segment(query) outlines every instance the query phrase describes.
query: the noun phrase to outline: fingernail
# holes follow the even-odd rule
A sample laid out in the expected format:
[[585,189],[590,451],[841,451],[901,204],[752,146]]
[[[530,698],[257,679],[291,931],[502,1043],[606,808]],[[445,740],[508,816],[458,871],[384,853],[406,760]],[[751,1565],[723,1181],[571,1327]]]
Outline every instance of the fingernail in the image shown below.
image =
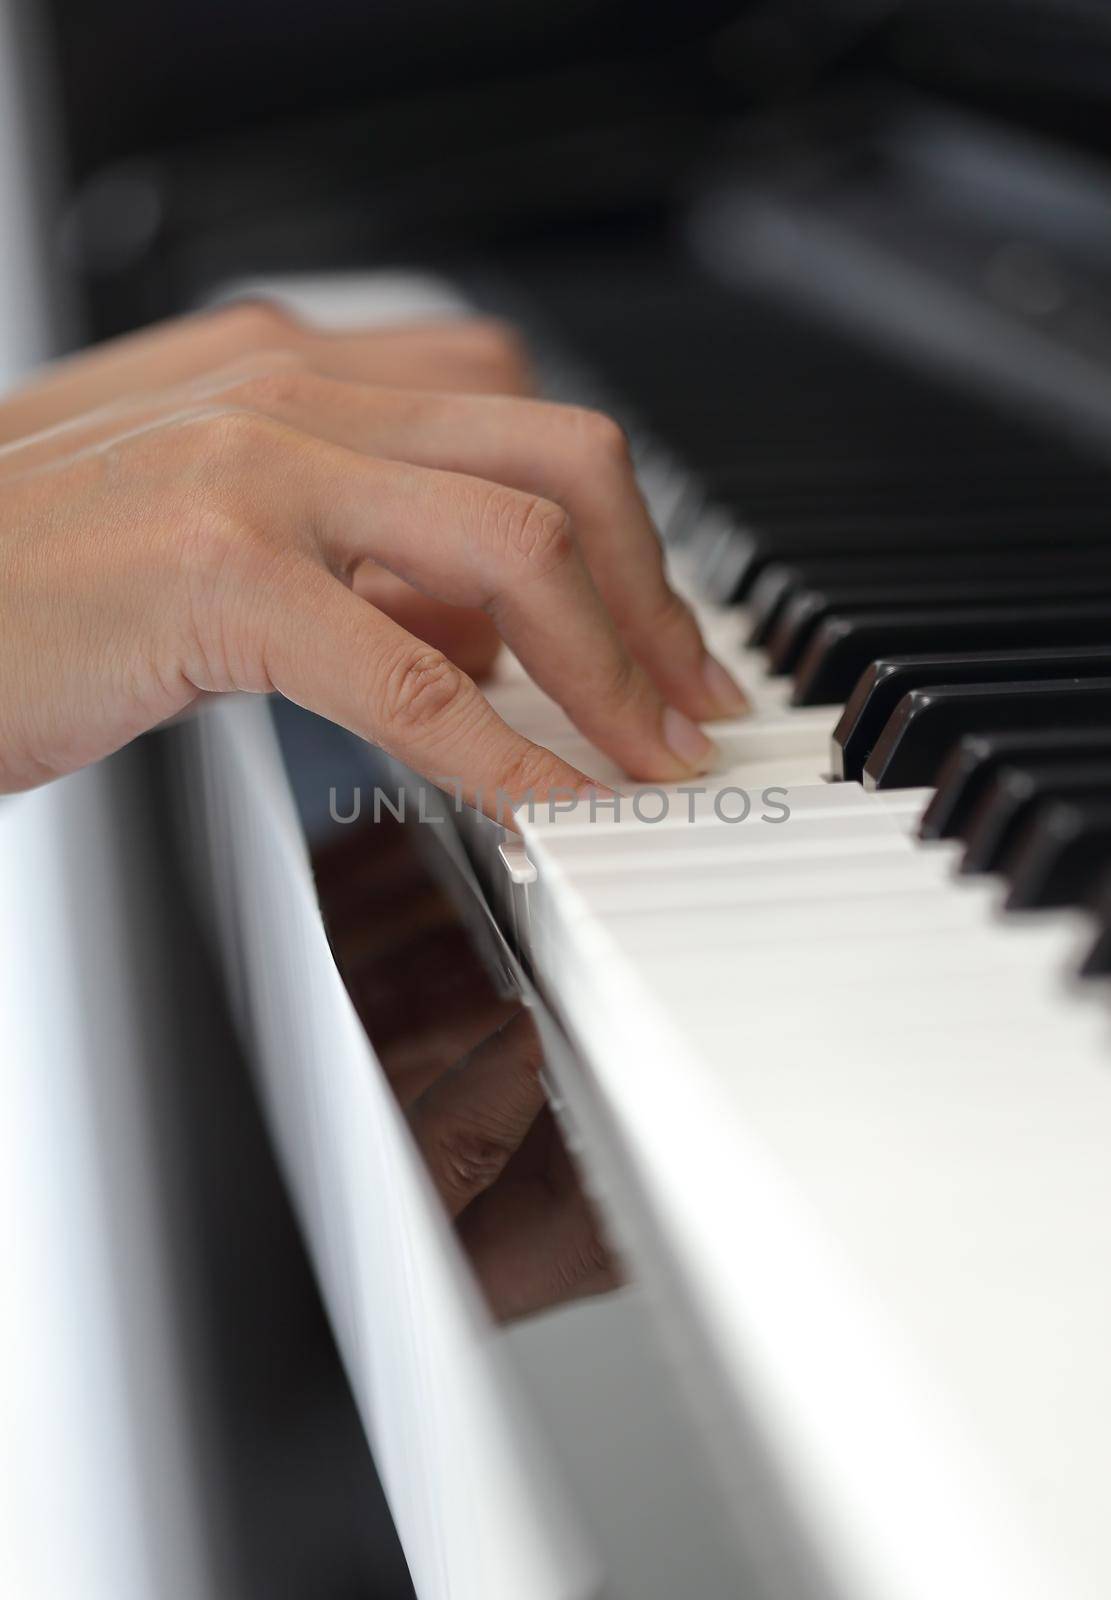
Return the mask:
[[695,771],[704,771],[712,765],[717,749],[696,724],[674,707],[665,707],[662,723],[665,742],[678,759]]
[[740,715],[750,709],[750,704],[745,694],[724,666],[708,653],[703,663],[703,681],[711,697],[723,715]]

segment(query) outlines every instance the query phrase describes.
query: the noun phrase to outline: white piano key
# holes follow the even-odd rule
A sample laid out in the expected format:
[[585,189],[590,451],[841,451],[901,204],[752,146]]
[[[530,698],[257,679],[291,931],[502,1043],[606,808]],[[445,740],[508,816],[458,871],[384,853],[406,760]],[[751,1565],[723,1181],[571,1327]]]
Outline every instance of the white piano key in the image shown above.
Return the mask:
[[[889,852],[811,855],[799,860],[750,861],[743,872],[723,873],[716,862],[673,861],[669,866],[630,873],[619,858],[597,864],[589,874],[576,874],[576,891],[589,906],[592,916],[627,910],[664,913],[686,907],[692,910],[729,905],[740,915],[765,905],[796,900],[806,906],[831,901],[851,914],[856,901],[867,903],[877,896],[927,892],[951,896],[954,892],[950,870],[939,862],[925,863],[912,854],[897,856]],[[959,896],[980,899],[991,909],[998,905],[999,891],[996,883],[978,879],[960,883]]]
[[[711,727],[723,756],[689,822],[673,787],[668,818],[654,825],[567,812],[524,819],[528,953],[540,983],[581,1052],[584,1076],[637,1179],[641,1201],[681,1269],[685,1298],[675,1315],[697,1321],[750,1412],[768,1407],[767,1436],[798,1483],[838,1503],[837,1529],[853,1521],[863,1549],[883,1496],[916,1527],[947,1527],[946,1548],[970,1528],[1021,1529],[1043,1553],[1069,1517],[1089,1544],[1104,1519],[1100,1486],[1111,1469],[1110,1300],[1093,1265],[1111,1253],[1111,1030],[1105,986],[1070,983],[1066,975],[1090,932],[1078,913],[1001,916],[998,882],[955,878],[959,844],[923,844],[913,836],[930,791],[865,793],[860,786],[827,784],[829,740],[840,708],[793,709],[789,678],[769,676],[762,652],[748,650],[749,616],[699,599],[699,575],[727,554],[728,534],[707,523],[668,556],[674,582],[693,601],[708,644],[735,673],[754,704],[751,718]],[[629,785],[517,678],[502,712],[533,737],[549,732],[566,758],[627,793],[651,798],[652,787]],[[1002,1570],[1007,1539],[988,1539],[979,1552],[991,1580],[961,1578],[961,1597],[1101,1593]],[[724,824],[713,815],[713,788],[780,786],[788,787],[789,822]],[[677,524],[699,506],[699,488],[666,479]],[[936,1474],[914,1477],[933,1450]],[[862,1427],[883,1441],[862,1447]]]
[[[917,848],[898,813],[872,812],[849,805],[842,808],[802,808],[777,821],[781,807],[790,804],[778,794],[720,791],[715,787],[700,788],[688,795],[663,788],[642,788],[618,800],[580,803],[572,814],[558,811],[558,800],[538,801],[530,810],[523,808],[517,815],[550,841],[551,850],[588,858],[602,851],[617,851],[630,860],[645,856],[655,860],[677,855],[695,860],[709,852],[726,860],[743,860],[752,851],[789,854],[797,847],[836,846],[853,842],[908,851]],[[686,822],[693,807],[696,820]],[[565,825],[564,816],[571,816],[573,825]]]

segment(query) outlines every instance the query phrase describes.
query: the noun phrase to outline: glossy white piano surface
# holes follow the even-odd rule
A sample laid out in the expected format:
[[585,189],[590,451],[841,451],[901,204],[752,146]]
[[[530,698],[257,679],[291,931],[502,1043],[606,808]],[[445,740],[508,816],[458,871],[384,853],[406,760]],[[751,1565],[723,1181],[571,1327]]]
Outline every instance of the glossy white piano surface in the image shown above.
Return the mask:
[[708,635],[751,693],[754,715],[716,731],[723,759],[693,802],[673,790],[665,819],[660,791],[631,787],[508,662],[490,698],[506,718],[625,794],[619,822],[605,805],[520,816],[530,870],[514,885],[515,923],[539,985],[570,1034],[678,1283],[684,1314],[707,1331],[718,1364],[714,1393],[763,1434],[820,1555],[851,1595],[1096,1595],[1111,1584],[1104,1490],[1111,1464],[1111,1384],[1103,1354],[1111,1334],[1111,1293],[1099,1265],[1111,1250],[1111,1043],[1103,1000],[1069,987],[1064,975],[1083,928],[1071,913],[1000,918],[994,887],[952,879],[953,849],[912,837],[928,791],[867,794],[858,785],[825,783],[832,713],[785,707],[782,680],[768,680],[756,655],[741,648],[742,616],[703,608]]
[[[702,605],[708,639],[750,691],[752,717],[716,729],[722,761],[694,802],[672,790],[665,821],[637,820],[632,788],[508,659],[488,690],[503,717],[623,794],[621,821],[588,806],[522,819],[523,844],[480,822],[464,830],[479,877],[536,985],[552,1084],[616,1236],[663,1323],[684,1390],[715,1459],[757,1593],[878,1599],[1098,1597],[1111,1591],[1104,1485],[1111,1476],[1111,1296],[1103,1266],[1111,1253],[1111,1085],[1104,999],[1066,981],[1082,926],[1071,914],[1001,918],[992,888],[952,880],[952,851],[914,838],[926,791],[873,794],[826,780],[833,709],[794,710],[743,639],[740,613]],[[680,467],[650,458],[644,475],[662,523],[687,491]],[[313,283],[301,309],[327,314],[328,283]],[[654,789],[641,797],[642,815],[657,817],[662,796]],[[750,796],[751,815],[735,821],[736,789]],[[680,553],[678,578],[692,590],[693,572]]]

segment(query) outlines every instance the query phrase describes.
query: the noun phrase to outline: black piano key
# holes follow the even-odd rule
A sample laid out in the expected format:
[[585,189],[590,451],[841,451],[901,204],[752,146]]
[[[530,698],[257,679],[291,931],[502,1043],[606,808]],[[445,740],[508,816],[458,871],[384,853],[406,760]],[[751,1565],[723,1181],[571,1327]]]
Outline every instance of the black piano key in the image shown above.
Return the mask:
[[929,652],[1096,646],[1111,640],[1111,604],[1098,600],[1047,606],[1036,605],[914,613],[866,613],[829,616],[820,625],[797,668],[792,704],[799,706],[845,702],[860,676],[872,662],[886,656]]
[[[939,532],[933,540],[901,546],[898,541],[867,541],[847,537],[831,545],[811,539],[785,539],[777,542],[749,526],[739,526],[732,531],[731,585],[720,597],[725,604],[741,604],[749,601],[761,576],[771,566],[791,566],[808,570],[817,564],[829,565],[835,552],[838,563],[852,561],[862,568],[877,561],[895,557],[901,549],[907,556],[924,549],[935,551],[938,563],[969,549],[979,550],[958,528],[950,534]],[[1003,560],[1008,549],[1029,549],[1039,553],[1052,547],[1056,552],[1057,563],[1076,560],[1095,561],[1103,550],[1111,550],[1111,540],[1106,533],[1086,535],[1064,543],[1055,540],[1051,530],[1009,547],[1003,540],[988,544],[982,548]]]
[[858,782],[868,757],[899,700],[911,690],[937,684],[984,683],[1057,678],[1111,677],[1111,643],[1107,647],[1054,650],[972,651],[949,654],[933,653],[885,658],[872,662],[857,682],[831,737],[831,771],[835,777]]
[[1004,904],[1008,910],[1043,909],[1087,905],[1103,871],[1111,864],[1111,793],[1106,800],[1056,800],[1035,811],[1007,869],[1011,888]]
[[[749,647],[761,646],[768,640],[785,609],[800,591],[838,584],[866,584],[890,592],[911,586],[978,578],[996,584],[1017,579],[1043,579],[1048,583],[1058,582],[1061,574],[1061,551],[1057,545],[1033,545],[1027,550],[940,550],[932,555],[911,551],[885,556],[832,555],[817,561],[806,561],[791,565],[774,561],[764,568],[748,597],[750,626]],[[1078,549],[1069,553],[1067,570],[1070,582],[1089,577],[1101,582],[1111,582],[1111,540],[1105,548]]]
[[938,786],[921,819],[919,834],[924,840],[966,836],[969,819],[1000,767],[1049,760],[1077,762],[1093,758],[1111,758],[1111,728],[1092,727],[1075,729],[1043,729],[1005,733],[974,734],[963,738],[949,755],[938,776]]
[[736,551],[733,583],[727,597],[730,603],[746,601],[763,570],[773,562],[794,565],[828,560],[832,553],[859,558],[885,558],[899,551],[943,553],[973,549],[1005,551],[1054,546],[1062,563],[1083,552],[1086,559],[1111,544],[1111,512],[1104,523],[1094,519],[1077,526],[1068,518],[1042,518],[1027,525],[1018,518],[989,523],[942,517],[898,523],[891,519],[881,526],[868,529],[857,522],[821,524],[799,529],[746,525],[735,533]]
[[[725,457],[712,461],[702,449],[696,464],[704,480],[719,495],[764,497],[774,504],[814,503],[822,505],[945,506],[980,504],[1060,505],[1076,501],[1096,503],[1106,485],[1106,467],[1050,444],[1029,454],[1015,443],[1001,452],[993,441],[966,435],[961,449],[951,447],[938,454],[919,436],[905,449],[893,449],[880,456],[860,437],[831,454],[827,441],[809,443],[803,452],[800,437],[801,417],[796,395],[782,430],[774,433],[754,422],[744,437],[734,433]],[[698,397],[691,397],[691,405],[697,409]],[[734,377],[732,393],[739,391]]]
[[868,760],[863,777],[865,787],[871,789],[933,785],[943,763],[957,741],[973,733],[1044,727],[1086,727],[1111,723],[1111,677],[1077,681],[1037,681],[1001,684],[946,685],[910,691],[898,704]]
[[989,507],[918,508],[910,504],[892,509],[866,509],[858,512],[834,511],[817,504],[809,512],[787,511],[781,515],[765,510],[762,514],[749,516],[743,503],[725,501],[726,508],[752,524],[761,536],[774,543],[811,542],[819,548],[851,548],[889,550],[899,547],[929,547],[937,543],[963,546],[1044,543],[1051,538],[1065,545],[1105,541],[1111,532],[1111,509],[1103,502],[1074,506],[1040,507],[1024,504]]
[[746,642],[751,649],[764,643],[774,625],[782,607],[788,597],[807,581],[804,568],[780,563],[770,563],[763,571],[752,587],[748,600],[750,620],[750,632]]
[[1075,764],[1052,761],[1021,766],[1005,765],[1000,768],[968,820],[965,836],[967,847],[959,870],[964,874],[1007,871],[1009,854],[1029,817],[1049,801],[1111,797],[1111,763],[1106,761]]
[[1008,525],[1025,531],[1027,543],[1039,525],[1047,535],[1064,523],[1077,532],[1107,529],[1106,483],[1078,495],[1053,484],[1043,495],[1012,488],[998,494],[990,484],[979,497],[953,490],[950,485],[910,485],[886,495],[827,491],[799,495],[791,487],[791,475],[787,474],[779,491],[748,490],[723,495],[712,482],[703,483],[704,497],[774,541],[783,542],[811,531],[822,540],[828,527],[847,539],[858,538],[889,552],[907,543],[900,534],[918,534],[911,547],[929,546],[945,523],[960,522],[971,535],[966,547],[976,547],[978,531],[983,530],[983,542],[999,545],[999,530]]
[[693,462],[707,487],[722,496],[775,495],[800,489],[824,503],[840,503],[840,497],[871,493],[874,484],[893,491],[901,504],[914,503],[924,483],[945,488],[950,504],[966,485],[988,482],[997,494],[1010,489],[1011,500],[1027,504],[1032,496],[1043,495],[1043,503],[1061,504],[1074,496],[1092,502],[1107,491],[1107,466],[1044,446],[1030,457],[1014,446],[1000,453],[981,440],[967,440],[964,452],[952,451],[948,459],[933,458],[919,447],[897,459],[893,453],[880,460],[873,451],[851,451],[847,446],[837,455],[815,448],[801,455],[797,439],[780,439],[777,452],[769,452],[767,439],[754,433],[744,440],[733,439],[726,460]]
[[783,674],[793,670],[821,622],[833,614],[863,614],[870,611],[913,612],[935,612],[940,609],[993,608],[1016,604],[1065,604],[1087,600],[1111,599],[1111,576],[1072,573],[1071,567],[1052,578],[1046,573],[1034,577],[950,578],[898,586],[865,585],[803,589],[787,602],[766,645],[772,673]]

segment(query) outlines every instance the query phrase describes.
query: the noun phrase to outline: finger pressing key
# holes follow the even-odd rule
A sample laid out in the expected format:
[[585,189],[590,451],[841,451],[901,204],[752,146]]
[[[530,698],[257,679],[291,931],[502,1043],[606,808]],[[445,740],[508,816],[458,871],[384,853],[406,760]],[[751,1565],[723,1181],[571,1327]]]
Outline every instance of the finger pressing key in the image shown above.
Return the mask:
[[666,702],[698,721],[740,716],[749,709],[746,696],[722,664],[707,651],[692,611],[668,584],[660,543],[636,480],[624,433],[609,416],[576,407],[502,396],[410,393],[340,382],[306,370],[251,376],[229,390],[229,397],[310,433],[368,454],[469,474],[550,499],[569,512],[579,550],[628,652],[647,671]]
[[625,647],[583,561],[565,511],[551,502],[463,475],[375,460],[275,428],[273,482],[286,512],[300,504],[300,519],[314,530],[332,570],[348,575],[360,561],[371,558],[422,590],[450,604],[483,607],[536,682],[562,705],[578,728],[635,778],[674,781],[710,769],[715,746],[683,711],[667,704]]
[[[319,369],[323,348],[349,361],[348,372],[358,371],[359,340],[334,337],[329,345],[306,339],[298,346],[242,358],[225,368],[156,395],[139,394],[21,446],[14,459],[0,458],[0,471],[24,471],[62,451],[85,447],[135,424],[196,406],[232,406],[368,455],[471,474],[549,499],[569,511],[580,553],[626,649],[650,677],[666,703],[698,720],[742,715],[748,708],[745,696],[723,666],[706,649],[692,611],[668,585],[660,545],[638,487],[623,433],[609,417],[579,408],[501,396],[412,393],[324,376]],[[668,744],[693,752],[698,741],[678,724]]]
[[513,826],[513,807],[551,794],[588,793],[593,786],[585,774],[507,727],[463,670],[349,591],[332,576],[308,564],[291,568],[261,618],[267,634],[266,672],[274,688],[292,700],[374,742],[437,785],[507,826]]

